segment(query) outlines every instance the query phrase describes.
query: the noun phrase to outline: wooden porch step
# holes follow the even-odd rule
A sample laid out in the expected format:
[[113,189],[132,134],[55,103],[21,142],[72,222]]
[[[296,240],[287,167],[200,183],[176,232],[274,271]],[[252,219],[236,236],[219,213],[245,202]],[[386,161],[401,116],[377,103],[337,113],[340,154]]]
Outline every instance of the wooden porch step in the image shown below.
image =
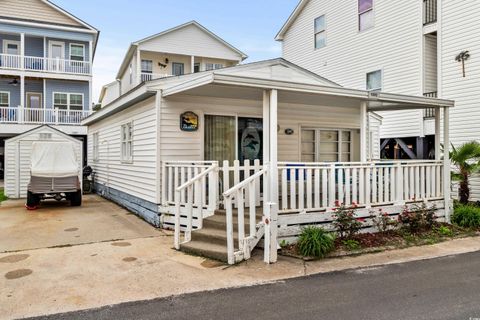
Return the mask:
[[195,255],[213,259],[228,263],[227,247],[225,243],[225,245],[201,241],[192,241],[181,245],[180,249],[184,252]]
[[[203,229],[192,232],[192,241],[199,242],[213,243],[225,246],[227,245],[227,236],[226,229],[222,230],[222,229],[205,228]],[[238,247],[238,232],[234,232],[234,241],[235,249],[239,248]]]

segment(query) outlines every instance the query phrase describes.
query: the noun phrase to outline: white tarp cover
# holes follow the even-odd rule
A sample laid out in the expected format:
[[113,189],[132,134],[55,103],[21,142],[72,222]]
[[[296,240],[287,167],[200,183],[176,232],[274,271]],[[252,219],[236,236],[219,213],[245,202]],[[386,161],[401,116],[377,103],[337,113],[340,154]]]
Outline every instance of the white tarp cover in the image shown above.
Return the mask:
[[75,146],[73,142],[34,142],[32,146],[31,163],[31,175],[37,177],[44,177],[61,178],[75,176],[79,176],[79,165],[75,153]]

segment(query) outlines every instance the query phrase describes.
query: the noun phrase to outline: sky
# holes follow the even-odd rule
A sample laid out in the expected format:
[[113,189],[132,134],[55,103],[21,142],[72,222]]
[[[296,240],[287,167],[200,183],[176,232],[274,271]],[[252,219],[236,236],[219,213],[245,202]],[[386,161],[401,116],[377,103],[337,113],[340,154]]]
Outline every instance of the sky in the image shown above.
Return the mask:
[[155,0],[52,0],[58,5],[100,30],[100,36],[95,57],[93,71],[94,75],[93,86],[94,103],[98,101],[98,97],[102,86],[115,80],[115,76],[129,45],[135,41],[187,22],[195,20],[249,56],[246,62],[250,62],[279,57],[281,56],[281,45],[273,39],[297,4],[299,0]]

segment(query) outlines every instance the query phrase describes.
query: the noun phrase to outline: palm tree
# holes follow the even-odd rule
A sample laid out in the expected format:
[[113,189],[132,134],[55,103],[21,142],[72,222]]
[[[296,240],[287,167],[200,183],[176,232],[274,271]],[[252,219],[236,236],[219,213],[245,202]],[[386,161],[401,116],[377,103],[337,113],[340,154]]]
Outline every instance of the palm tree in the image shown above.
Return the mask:
[[469,179],[471,175],[480,171],[480,142],[472,141],[462,145],[457,149],[452,144],[452,150],[450,153],[450,157],[452,164],[457,169],[452,174],[452,179],[459,181],[459,199],[462,204],[467,204],[470,197]]

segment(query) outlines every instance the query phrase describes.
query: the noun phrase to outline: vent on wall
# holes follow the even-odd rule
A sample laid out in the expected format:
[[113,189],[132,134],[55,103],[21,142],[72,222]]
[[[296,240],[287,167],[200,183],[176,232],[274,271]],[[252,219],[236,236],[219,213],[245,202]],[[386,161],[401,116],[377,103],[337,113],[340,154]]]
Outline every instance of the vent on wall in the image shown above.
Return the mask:
[[52,134],[50,133],[40,133],[40,140],[51,140],[52,138]]

